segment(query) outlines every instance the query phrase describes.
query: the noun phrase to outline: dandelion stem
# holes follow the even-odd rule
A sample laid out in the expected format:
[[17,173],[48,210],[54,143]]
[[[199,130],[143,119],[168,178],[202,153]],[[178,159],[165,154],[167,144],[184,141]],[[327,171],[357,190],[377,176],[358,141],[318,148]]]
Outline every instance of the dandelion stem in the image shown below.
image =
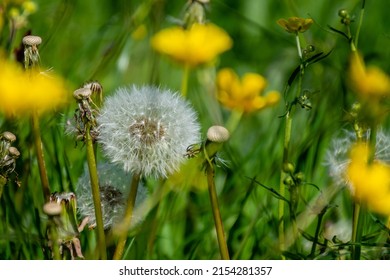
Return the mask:
[[99,248],[100,256],[101,259],[106,260],[107,258],[105,236],[103,222],[99,186],[97,170],[95,155],[92,138],[90,132],[91,125],[88,121],[86,124],[86,138],[87,160],[90,177],[92,193],[94,205],[96,221],[97,231],[98,244]]
[[133,211],[136,199],[137,192],[140,179],[140,174],[134,174],[132,178],[131,187],[129,195],[127,201],[127,205],[125,213],[122,224],[122,229],[120,233],[119,234],[119,238],[117,246],[114,253],[113,259],[116,260],[120,260],[123,256],[123,254],[125,246],[127,239],[128,230],[131,224],[132,217],[133,215]]
[[227,245],[225,237],[223,225],[219,208],[218,200],[215,186],[214,177],[214,169],[211,163],[209,163],[206,169],[207,175],[208,186],[210,199],[213,213],[214,220],[217,236],[220,252],[222,260],[228,260],[230,259]]
[[7,178],[1,175],[0,176],[0,200],[1,198],[3,193],[4,187],[7,181]]
[[33,114],[31,118],[31,122],[33,133],[34,143],[36,151],[36,155],[37,159],[41,182],[42,188],[43,193],[45,200],[48,200],[51,194],[49,184],[45,163],[41,136],[39,123],[39,119],[37,114]]
[[189,64],[185,64],[183,71],[183,74],[181,88],[181,93],[183,97],[185,97],[187,96],[188,88],[188,84],[190,71],[190,67]]

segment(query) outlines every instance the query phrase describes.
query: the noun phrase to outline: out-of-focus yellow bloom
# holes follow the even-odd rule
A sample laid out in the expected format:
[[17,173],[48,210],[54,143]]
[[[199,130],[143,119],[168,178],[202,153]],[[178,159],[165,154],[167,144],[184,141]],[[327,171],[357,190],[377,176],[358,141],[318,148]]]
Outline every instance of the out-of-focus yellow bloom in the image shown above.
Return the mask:
[[298,32],[302,33],[308,30],[313,23],[313,20],[309,18],[308,19],[296,17],[291,17],[287,19],[278,19],[277,24],[284,28],[287,32],[292,33],[298,33]]
[[355,198],[368,206],[372,211],[389,216],[390,216],[390,166],[380,161],[375,160],[371,163],[368,163],[369,153],[369,148],[367,144],[363,143],[359,143],[352,148],[350,156],[351,161],[347,169],[347,177],[352,187],[353,194]]
[[241,80],[239,78],[233,70],[228,68],[224,68],[219,71],[217,75],[217,87],[218,93],[217,97],[221,104],[228,108],[245,112],[250,112],[258,110],[277,104],[280,99],[280,93],[276,91],[271,91],[266,96],[262,95],[267,85],[266,79],[261,75],[254,73],[246,73]]
[[151,41],[152,47],[158,52],[168,56],[179,62],[192,67],[211,62],[220,54],[228,50],[232,47],[232,41],[228,34],[222,29],[212,24],[193,24],[188,30],[178,26],[164,29],[154,35]]
[[49,76],[41,73],[27,72],[13,63],[0,59],[0,111],[9,116],[18,116],[27,115],[36,112],[40,114],[57,107],[65,103],[67,98],[67,93],[65,83],[61,78],[51,75]]
[[377,67],[373,66],[366,68],[363,60],[361,56],[358,52],[353,52],[352,54],[350,67],[349,71],[349,75],[351,87],[355,90],[357,94],[363,98],[368,99],[379,97],[390,96],[390,77],[380,69]]

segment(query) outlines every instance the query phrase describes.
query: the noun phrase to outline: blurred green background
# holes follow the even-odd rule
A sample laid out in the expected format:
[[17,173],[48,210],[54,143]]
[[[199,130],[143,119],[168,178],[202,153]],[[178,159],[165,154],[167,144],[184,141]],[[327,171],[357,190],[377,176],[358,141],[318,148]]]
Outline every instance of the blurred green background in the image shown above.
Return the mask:
[[[324,157],[331,141],[343,128],[351,128],[345,116],[355,98],[346,92],[345,75],[350,50],[347,40],[329,29],[328,25],[343,30],[338,13],[339,9],[347,9],[355,18],[359,17],[361,0],[298,0],[294,1],[270,0],[212,0],[207,9],[207,19],[228,32],[234,42],[233,48],[220,56],[215,67],[200,67],[191,72],[188,97],[199,114],[203,138],[209,126],[216,124],[224,125],[231,113],[216,102],[214,84],[216,72],[223,67],[231,67],[240,75],[247,72],[254,72],[264,75],[268,81],[268,90],[277,90],[282,93],[292,72],[299,64],[294,37],[276,24],[277,19],[295,16],[313,19],[315,23],[303,36],[308,44],[314,45],[317,52],[332,52],[328,57],[308,68],[303,81],[303,89],[314,93],[311,110],[297,109],[292,131],[291,157],[296,164],[296,169],[305,173],[305,181],[316,186],[305,185],[302,189],[298,213],[304,210],[310,200],[332,184],[324,164]],[[43,68],[49,68],[69,81],[70,93],[87,81],[96,80],[102,83],[105,95],[111,94],[116,88],[132,84],[153,84],[179,91],[182,77],[182,67],[155,53],[150,46],[150,37],[160,29],[174,25],[175,20],[183,17],[185,1],[146,0],[142,1],[36,0],[38,10],[28,17],[28,22],[16,35],[12,49],[17,48],[26,32],[42,37],[43,42],[39,49]],[[222,216],[232,257],[238,259],[280,259],[277,242],[277,211],[278,199],[269,191],[257,184],[255,180],[273,189],[278,190],[282,156],[285,104],[283,98],[278,106],[244,116],[221,153],[221,157],[227,161],[227,165],[217,169],[216,180]],[[209,200],[207,191],[185,190],[170,192],[159,207],[146,214],[127,251],[126,259],[219,259],[219,254]],[[16,145],[23,155],[16,165],[21,181],[21,188],[12,181],[8,184],[0,201],[0,259],[49,259],[49,253],[40,247],[44,239],[46,218],[41,209],[43,202],[30,132],[27,120],[10,121],[0,117],[1,129],[14,131],[18,138]],[[41,120],[42,134],[52,191],[73,191],[78,177],[82,174],[85,162],[85,151],[82,144],[75,145],[74,138],[64,135],[64,126],[67,119],[72,117],[77,104],[71,102],[65,109]],[[390,24],[388,20],[388,0],[366,1],[365,16],[360,34],[359,47],[367,62],[380,66],[385,72],[390,73]],[[348,190],[341,190],[330,204],[335,206],[325,216],[325,220],[350,219],[352,210]],[[91,258],[95,244],[94,232],[86,230],[81,233],[80,239],[85,257]],[[308,258],[311,243],[309,237],[303,239],[301,252],[292,252],[289,258]],[[343,258],[340,247],[335,247],[323,255],[315,254],[319,258]],[[146,249],[152,230],[157,230],[154,248],[149,253]],[[366,234],[378,231],[378,227],[374,225],[365,229]],[[314,236],[315,222],[304,232]],[[156,182],[152,181],[147,184],[150,192],[155,191]],[[366,258],[377,258],[367,250]],[[99,152],[99,160],[104,160]]]

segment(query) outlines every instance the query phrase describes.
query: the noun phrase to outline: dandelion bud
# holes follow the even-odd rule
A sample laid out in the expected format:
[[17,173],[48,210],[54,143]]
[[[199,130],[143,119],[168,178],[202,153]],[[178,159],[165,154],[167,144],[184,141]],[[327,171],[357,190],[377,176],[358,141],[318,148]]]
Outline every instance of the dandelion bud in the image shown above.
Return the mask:
[[91,97],[92,93],[92,90],[89,88],[87,88],[83,87],[78,89],[73,92],[73,97],[77,100],[85,100]]
[[42,39],[38,36],[30,35],[26,35],[28,36],[23,37],[22,41],[25,46],[38,46],[42,43]]
[[10,156],[15,159],[19,157],[20,155],[20,153],[17,148],[13,147],[10,147],[8,151],[9,151],[9,156]]
[[[103,224],[105,229],[109,228],[122,220],[126,206],[126,200],[130,190],[131,174],[126,172],[118,166],[111,164],[99,164],[97,168],[99,179],[99,184],[100,196],[103,219]],[[79,179],[76,186],[76,192],[78,200],[78,211],[82,218],[88,218],[88,223],[91,228],[96,227],[96,219],[88,168],[86,168],[83,174]],[[136,207],[147,197],[147,190],[143,185],[139,185],[137,195],[135,206]],[[132,220],[136,223],[142,221],[142,217],[133,217]]]
[[228,140],[230,136],[229,132],[225,127],[219,126],[213,126],[208,129],[207,134],[207,140],[205,145],[205,150],[207,154],[206,156],[210,159],[214,157],[218,151],[219,150],[221,149],[223,143],[227,141]]
[[5,140],[6,141],[11,143],[15,141],[16,141],[16,137],[13,133],[6,131],[7,132],[3,132],[0,138]]
[[62,206],[59,204],[53,201],[51,201],[47,203],[43,206],[43,209],[44,213],[50,216],[53,216],[60,215],[62,211]]
[[213,126],[209,128],[207,132],[207,139],[213,142],[221,143],[226,142],[229,138],[230,137],[229,132],[225,127],[221,126]]

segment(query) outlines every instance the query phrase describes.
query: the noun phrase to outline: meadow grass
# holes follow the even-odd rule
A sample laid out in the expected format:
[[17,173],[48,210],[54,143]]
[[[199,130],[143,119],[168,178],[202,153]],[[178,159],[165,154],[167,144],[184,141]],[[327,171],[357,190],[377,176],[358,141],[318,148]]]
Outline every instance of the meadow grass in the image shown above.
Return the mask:
[[[362,207],[358,218],[354,212],[355,201],[345,180],[341,185],[329,172],[326,155],[335,152],[334,142],[346,130],[353,132],[356,121],[351,114],[351,108],[359,99],[348,83],[350,43],[340,32],[349,32],[338,14],[340,9],[346,9],[353,20],[349,26],[354,37],[358,30],[358,50],[364,55],[366,64],[375,64],[386,73],[390,73],[389,28],[386,0],[368,1],[353,0],[339,1],[299,1],[211,0],[206,9],[207,20],[224,29],[234,42],[232,48],[222,53],[213,62],[190,68],[185,96],[198,115],[201,139],[205,144],[209,127],[216,125],[227,126],[234,113],[217,101],[216,77],[219,70],[226,67],[232,68],[240,77],[248,72],[262,74],[268,82],[266,91],[277,90],[282,95],[278,104],[238,116],[229,138],[217,152],[221,161],[213,160],[214,180],[227,247],[231,259],[389,259],[388,215]],[[37,10],[26,17],[25,22],[12,35],[9,30],[9,10],[13,7],[22,11],[21,5],[8,1],[0,17],[4,20],[0,35],[1,57],[15,61],[15,50],[22,47],[22,38],[29,33],[40,36],[43,41],[39,48],[41,70],[49,69],[66,80],[69,96],[67,104],[38,117],[48,179],[51,193],[74,192],[87,163],[87,145],[66,132],[67,120],[73,120],[78,105],[71,94],[86,82],[97,81],[103,86],[103,100],[120,87],[132,85],[152,85],[178,92],[183,90],[183,66],[151,48],[150,40],[158,31],[175,25],[177,19],[182,19],[186,1],[84,1],[36,0]],[[128,230],[122,259],[221,259],[205,171],[193,175],[186,169],[179,177],[179,183],[168,178],[141,177],[141,182],[148,190],[149,199],[132,213],[143,221]],[[34,143],[34,132],[28,116],[9,116],[0,114],[0,132],[11,131],[18,138],[12,145],[20,151],[20,157],[15,160],[15,169],[9,176],[0,200],[0,259],[50,259],[54,257],[48,229],[56,219],[45,214],[42,207],[47,201],[43,193]],[[84,259],[113,258],[117,243],[115,232],[105,228],[105,248],[99,248],[98,232],[86,227],[76,236],[80,242]],[[312,60],[302,69],[303,60],[298,57],[295,35],[287,32],[276,23],[278,19],[293,16],[314,19],[308,31],[299,34],[302,51],[309,45],[316,47],[308,58],[318,54],[318,61]],[[288,145],[288,161],[284,152],[286,115],[288,111],[293,118]],[[202,152],[187,159],[193,171],[204,163]],[[108,161],[98,141],[94,143],[97,163]],[[389,121],[385,114],[375,125],[387,135]],[[359,219],[357,238],[352,236],[353,218]],[[63,255],[57,257],[67,259],[71,257],[65,245]],[[365,2],[364,17],[360,23],[362,1]],[[293,169],[283,169],[284,163],[292,163]],[[76,212],[77,225],[83,218]],[[383,102],[386,113],[388,103],[385,97]],[[292,182],[285,182],[289,175]]]

